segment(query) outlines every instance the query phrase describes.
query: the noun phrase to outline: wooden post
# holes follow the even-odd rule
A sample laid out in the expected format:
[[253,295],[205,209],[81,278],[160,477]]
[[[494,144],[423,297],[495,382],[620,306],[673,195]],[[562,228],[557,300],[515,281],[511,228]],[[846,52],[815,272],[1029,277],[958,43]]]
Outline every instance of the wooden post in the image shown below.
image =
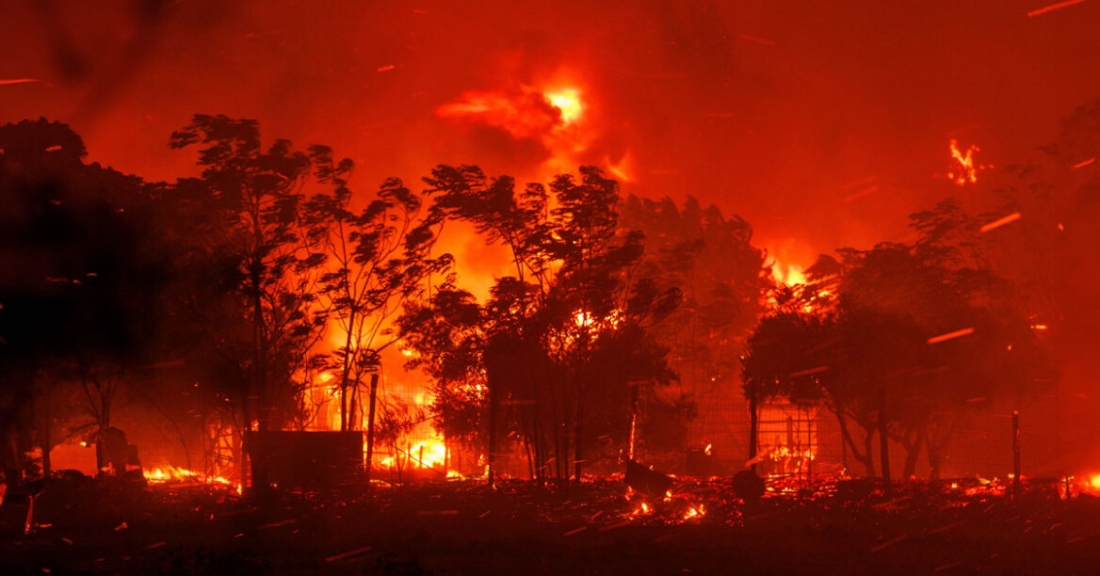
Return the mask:
[[631,387],[630,408],[630,424],[628,442],[628,460],[634,461],[635,457],[636,434],[637,416],[637,411],[639,395],[639,387],[646,382],[632,381],[627,384]]
[[752,462],[750,468],[755,475],[757,469],[756,459],[758,448],[758,431],[759,421],[758,397],[757,386],[753,385],[750,388],[749,399],[750,421],[749,444],[749,461]]
[[376,372],[371,374],[369,397],[369,401],[367,431],[367,453],[365,469],[365,473],[368,489],[370,488],[370,484],[373,461],[374,437],[374,427],[378,381],[379,376]]
[[880,390],[879,401],[878,420],[878,424],[880,439],[880,452],[882,476],[886,493],[890,493],[892,489],[891,482],[891,472],[889,460],[889,454],[887,422],[885,406],[885,390]]

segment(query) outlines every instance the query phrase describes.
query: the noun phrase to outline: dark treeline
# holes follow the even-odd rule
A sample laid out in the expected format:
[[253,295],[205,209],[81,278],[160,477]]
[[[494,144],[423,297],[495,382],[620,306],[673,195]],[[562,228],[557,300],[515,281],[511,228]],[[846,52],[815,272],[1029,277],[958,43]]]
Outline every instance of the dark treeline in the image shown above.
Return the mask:
[[797,404],[823,406],[835,415],[846,450],[868,475],[890,477],[888,438],[903,447],[903,475],[910,478],[923,457],[933,479],[941,474],[950,443],[982,413],[1008,414],[1054,397],[1055,415],[1032,425],[1031,444],[1044,452],[1032,456],[1042,474],[1073,474],[1084,456],[1094,456],[1092,384],[1097,366],[1095,325],[1100,319],[1095,301],[1100,199],[1100,100],[1079,107],[1063,124],[1057,141],[1037,149],[1036,156],[986,176],[990,199],[980,211],[974,209],[974,194],[953,196],[910,217],[913,242],[884,242],[866,250],[846,248],[822,257],[809,269],[807,284],[779,290],[749,340],[742,363],[745,396],[754,404],[778,397]]
[[[438,167],[418,193],[390,178],[372,195],[353,193],[349,182],[354,165],[321,145],[298,151],[284,139],[263,148],[257,122],[201,115],[171,137],[172,148],[196,148],[202,177],[155,184],[85,161],[80,137],[63,124],[30,120],[0,128],[0,189],[3,195],[4,275],[0,287],[3,461],[6,481],[50,473],[49,448],[75,437],[101,443],[121,398],[139,396],[180,417],[199,417],[205,425],[232,429],[239,462],[247,430],[306,429],[318,411],[308,392],[324,374],[339,408],[341,430],[357,430],[376,400],[370,376],[379,372],[382,351],[400,340],[435,386],[434,423],[449,440],[491,455],[521,447],[536,478],[578,478],[584,465],[622,461],[632,405],[646,421],[637,446],[682,444],[691,398],[666,391],[688,363],[727,379],[734,376],[726,343],[754,322],[764,275],[764,255],[751,246],[751,229],[740,219],[727,220],[715,209],[620,198],[619,185],[592,167],[518,190],[510,177],[486,177],[476,166]],[[451,257],[435,246],[447,220],[469,221],[485,239],[508,248],[515,272],[498,278],[488,300],[480,303],[460,286]],[[401,432],[400,402],[379,408],[379,442]],[[253,462],[251,483],[266,485],[264,466]],[[693,340],[681,334],[687,325],[700,326]],[[713,265],[690,271],[709,258]]]
[[[257,122],[202,114],[170,137],[172,148],[197,150],[202,176],[159,184],[84,161],[84,143],[67,126],[40,119],[0,127],[0,458],[9,487],[25,476],[50,474],[49,448],[74,437],[100,442],[121,396],[138,396],[233,432],[236,461],[243,461],[245,431],[306,429],[318,411],[309,392],[325,374],[345,432],[375,421],[376,385],[383,350],[401,341],[409,366],[423,371],[435,392],[433,423],[450,442],[487,455],[490,467],[503,452],[524,454],[533,479],[565,479],[618,466],[628,451],[682,451],[695,404],[686,390],[743,388],[754,407],[772,397],[824,406],[835,414],[851,454],[874,475],[873,439],[891,437],[905,445],[907,474],[924,452],[935,475],[958,420],[977,410],[1039,392],[1053,379],[1047,341],[1074,337],[1081,298],[1057,260],[1067,254],[1062,235],[1087,235],[1096,207],[1096,175],[1080,186],[1071,203],[1053,202],[1065,171],[1100,152],[1099,105],[1093,103],[1068,120],[1060,143],[1045,149],[1046,174],[1033,165],[1012,167],[996,211],[975,216],[951,199],[913,217],[915,243],[884,243],[867,250],[843,249],[818,261],[804,286],[775,285],[766,253],[752,245],[752,226],[713,207],[621,196],[619,185],[594,167],[521,187],[509,176],[490,177],[474,166],[438,166],[416,191],[394,177],[369,194],[352,191],[352,163],[322,145],[299,150],[283,139],[263,147]],[[438,240],[447,222],[465,221],[488,242],[503,246],[511,262],[483,302],[466,290]],[[386,403],[379,411],[380,441],[400,432],[400,406]],[[1013,211],[1027,214],[1019,221],[988,232],[982,226]],[[266,485],[264,466],[253,463],[251,484]],[[1031,246],[1022,256],[1013,243]]]

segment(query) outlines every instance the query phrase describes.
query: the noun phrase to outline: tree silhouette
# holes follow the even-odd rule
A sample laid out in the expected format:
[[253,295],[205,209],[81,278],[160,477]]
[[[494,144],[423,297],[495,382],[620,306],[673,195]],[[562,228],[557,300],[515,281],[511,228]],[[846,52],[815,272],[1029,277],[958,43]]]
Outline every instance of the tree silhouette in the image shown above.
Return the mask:
[[323,366],[337,374],[342,430],[356,429],[359,419],[351,418],[362,408],[359,394],[364,373],[378,371],[381,351],[398,340],[395,332],[390,330],[390,323],[403,304],[421,297],[427,280],[433,275],[448,273],[452,258],[447,253],[432,259],[430,253],[442,221],[442,212],[433,208],[424,209],[421,198],[406,188],[400,180],[392,178],[383,183],[375,198],[358,214],[349,210],[353,195],[346,183],[353,167],[349,159],[334,164],[330,149],[316,146],[310,150],[317,180],[333,188],[333,194],[316,194],[305,205],[305,221],[311,226],[310,243],[322,249],[333,266],[320,277],[319,295],[323,296],[329,319],[336,321],[343,336],[343,345],[326,358],[318,358]]
[[[176,190],[195,200],[207,224],[196,231],[197,253],[209,270],[219,275],[208,279],[221,286],[229,300],[225,304],[242,315],[248,327],[248,335],[240,333],[238,323],[201,311],[209,319],[208,332],[222,353],[239,367],[245,429],[263,431],[280,429],[300,408],[301,386],[294,383],[294,376],[303,365],[307,350],[321,337],[326,317],[317,302],[317,287],[325,254],[315,245],[317,237],[306,233],[303,215],[303,189],[311,174],[311,159],[307,153],[293,150],[287,140],[277,140],[265,151],[261,146],[258,125],[254,120],[237,120],[222,116],[196,115],[189,125],[171,135],[172,148],[199,147],[198,164],[204,168],[201,180],[181,180]],[[266,471],[261,460],[252,458],[253,482],[259,488],[267,487]]]
[[[676,293],[656,290],[651,284],[632,282],[630,274],[643,253],[641,234],[618,235],[618,185],[594,168],[582,166],[579,179],[567,174],[555,177],[548,186],[529,184],[519,194],[511,177],[489,179],[475,166],[439,166],[426,181],[437,205],[449,216],[470,222],[491,242],[501,242],[509,249],[516,274],[499,279],[478,316],[481,328],[447,327],[465,331],[471,348],[460,353],[438,338],[409,341],[425,357],[440,349],[451,357],[481,362],[487,391],[490,464],[494,462],[499,431],[507,424],[528,444],[534,475],[580,478],[594,429],[608,428],[595,420],[593,414],[609,415],[607,404],[590,411],[591,401],[615,402],[621,399],[604,393],[612,387],[628,390],[628,379],[668,381],[668,371],[661,360],[634,363],[636,369],[608,382],[598,379],[607,373],[599,365],[611,358],[600,350],[629,342],[634,354],[664,356],[660,347],[650,345],[644,322],[667,312],[676,302]],[[438,313],[456,312],[470,304],[468,295],[458,293],[436,303]],[[424,308],[408,316],[412,325],[425,325]],[[478,369],[450,369],[450,374],[476,374]],[[503,407],[515,408],[501,418]],[[616,417],[624,433],[629,427]]]
[[48,406],[61,374],[73,374],[83,386],[83,404],[100,432],[111,425],[111,411],[120,388],[138,366],[157,360],[162,353],[160,327],[166,312],[160,297],[170,279],[171,260],[167,242],[154,217],[154,191],[137,178],[82,161],[85,151],[81,138],[63,124],[41,120],[6,125],[0,131],[0,258],[5,264],[0,275],[0,373],[0,428],[6,449],[20,447],[19,451],[5,450],[6,476],[14,482],[36,423],[48,473],[48,449],[56,441],[50,429],[51,417],[31,418],[26,413],[37,394],[41,406]]
[[[938,477],[945,451],[960,420],[982,406],[1023,398],[1034,391],[1036,381],[1050,376],[1050,365],[1031,327],[1015,285],[992,272],[977,241],[978,225],[953,202],[946,202],[911,217],[919,236],[916,244],[882,243],[869,250],[842,249],[840,261],[824,256],[811,270],[811,282],[778,301],[778,311],[764,318],[750,340],[743,365],[747,394],[823,402],[836,416],[845,443],[869,475],[874,475],[873,437],[880,436],[884,477],[888,477],[886,437],[897,439],[906,450],[904,475],[913,475],[920,452],[927,451],[932,477]],[[862,442],[853,436],[850,422],[862,429]]]
[[[669,364],[679,376],[683,398],[680,405],[691,415],[693,402],[700,402],[704,414],[710,411],[716,399],[729,397],[740,383],[740,350],[761,312],[768,278],[763,251],[751,245],[753,228],[738,216],[725,217],[715,205],[704,208],[690,195],[680,208],[669,197],[658,201],[629,196],[621,204],[621,231],[640,230],[645,236],[645,255],[638,274],[651,280],[658,289],[677,289],[683,296],[682,302],[668,317],[652,326],[654,338],[669,349]],[[674,428],[676,424],[671,422],[662,427]]]

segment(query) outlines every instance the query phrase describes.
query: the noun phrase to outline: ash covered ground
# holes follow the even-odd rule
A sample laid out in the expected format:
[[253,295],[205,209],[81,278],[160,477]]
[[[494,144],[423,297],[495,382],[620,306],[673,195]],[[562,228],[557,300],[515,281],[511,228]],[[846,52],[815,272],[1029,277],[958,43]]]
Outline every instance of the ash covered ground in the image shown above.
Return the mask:
[[33,532],[24,535],[26,506],[4,507],[0,559],[4,574],[555,574],[973,574],[1094,575],[1100,562],[1100,499],[1082,493],[1066,498],[1058,482],[1029,481],[1014,495],[1010,485],[977,481],[900,484],[889,494],[873,483],[860,480],[823,480],[812,483],[772,483],[761,501],[747,504],[736,496],[729,479],[679,480],[667,495],[629,494],[622,479],[610,478],[558,487],[515,481],[489,488],[482,483],[455,482],[393,487],[378,485],[372,494],[353,488],[338,494],[286,493],[260,506],[228,489],[182,484],[155,485],[137,490],[54,484],[38,497]]

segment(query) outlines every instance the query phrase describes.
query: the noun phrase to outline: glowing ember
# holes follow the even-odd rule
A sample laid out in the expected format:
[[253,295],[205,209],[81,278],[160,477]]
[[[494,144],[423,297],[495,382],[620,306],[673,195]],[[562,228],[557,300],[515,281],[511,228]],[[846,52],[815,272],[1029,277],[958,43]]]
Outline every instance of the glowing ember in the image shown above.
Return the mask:
[[701,517],[705,514],[705,510],[704,506],[700,504],[698,507],[689,507],[688,511],[684,515],[684,520],[688,520]]

